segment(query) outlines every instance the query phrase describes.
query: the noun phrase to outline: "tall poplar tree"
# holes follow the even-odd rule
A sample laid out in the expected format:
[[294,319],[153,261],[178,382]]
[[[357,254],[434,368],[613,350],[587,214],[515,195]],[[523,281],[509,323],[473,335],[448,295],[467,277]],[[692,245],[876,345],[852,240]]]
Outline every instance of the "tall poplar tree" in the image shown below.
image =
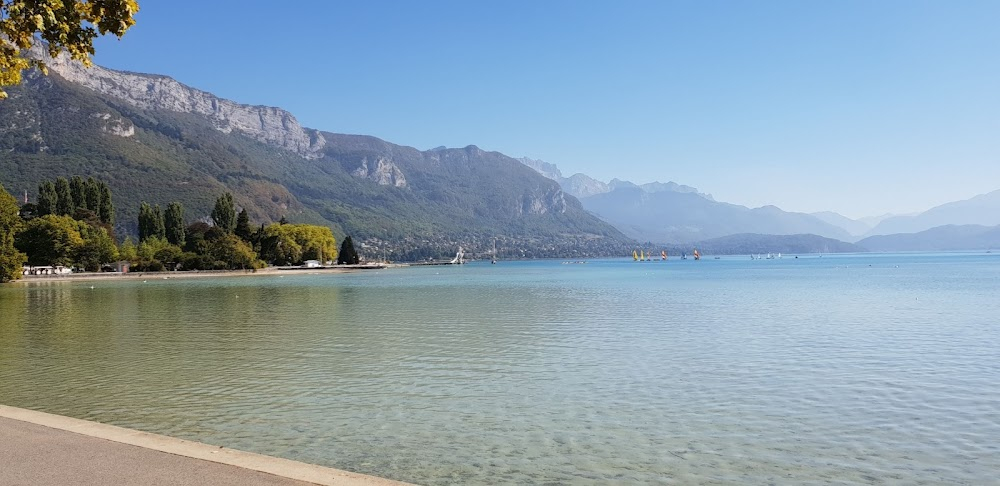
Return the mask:
[[99,207],[97,210],[98,215],[101,222],[110,225],[114,225],[115,215],[115,211],[112,199],[111,191],[107,183],[101,182],[100,185],[101,190]]
[[184,246],[185,242],[185,235],[184,214],[183,206],[178,202],[172,202],[167,206],[164,217],[166,238],[169,243],[179,246]]
[[72,197],[70,185],[67,179],[63,177],[61,177],[56,180],[55,186],[57,196],[55,213],[58,215],[71,215],[75,210]]
[[96,213],[99,213],[101,201],[101,187],[99,182],[92,177],[89,177],[86,182],[86,200],[87,208]]
[[71,194],[74,208],[74,214],[77,209],[89,209],[94,210],[95,208],[88,207],[86,199],[86,185],[84,180],[81,176],[77,175],[71,178],[70,183]]
[[252,233],[250,228],[248,215],[245,208],[240,211],[240,212],[237,218],[236,226],[234,232],[236,236],[249,243],[252,237]]
[[165,239],[166,235],[166,230],[163,212],[158,204],[153,207],[152,213],[153,217],[152,236]]
[[236,225],[236,215],[234,202],[232,194],[228,192],[218,198],[211,214],[213,221],[217,227],[227,233],[233,233]]
[[144,200],[140,205],[138,219],[139,242],[140,243],[153,236],[155,223],[152,209]]
[[37,207],[37,216],[42,216],[56,213],[57,203],[58,197],[54,183],[50,181],[44,181],[39,184]]

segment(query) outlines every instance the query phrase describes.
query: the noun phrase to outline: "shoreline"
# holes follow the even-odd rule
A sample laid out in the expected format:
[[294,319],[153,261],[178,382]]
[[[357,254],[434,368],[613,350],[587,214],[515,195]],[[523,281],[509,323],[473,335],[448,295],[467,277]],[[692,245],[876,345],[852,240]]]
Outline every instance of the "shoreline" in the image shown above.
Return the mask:
[[14,284],[26,284],[46,282],[87,281],[107,281],[130,280],[208,278],[285,275],[339,274],[370,270],[378,270],[408,266],[403,264],[380,264],[367,264],[309,268],[303,267],[270,267],[253,270],[221,270],[189,271],[135,272],[124,273],[112,272],[85,272],[57,275],[27,275],[7,283]]
[[[4,405],[0,405],[0,426],[5,426],[3,420],[12,420],[6,427],[17,426],[5,446],[24,452],[26,462],[40,462],[0,472],[0,482],[4,482],[5,473],[14,476],[6,478],[17,485],[19,479],[28,480],[33,484],[64,484],[67,479],[86,484],[103,483],[142,484],[149,480],[161,479],[168,473],[179,484],[215,483],[240,484],[252,479],[254,484],[308,484],[354,486],[401,486],[409,483],[286,459],[222,447],[85,420]],[[60,451],[60,464],[51,464],[45,460],[45,452]],[[122,468],[129,473],[132,480],[123,481]],[[276,480],[268,480],[267,475],[273,476]],[[127,447],[135,447],[141,450],[132,450]]]

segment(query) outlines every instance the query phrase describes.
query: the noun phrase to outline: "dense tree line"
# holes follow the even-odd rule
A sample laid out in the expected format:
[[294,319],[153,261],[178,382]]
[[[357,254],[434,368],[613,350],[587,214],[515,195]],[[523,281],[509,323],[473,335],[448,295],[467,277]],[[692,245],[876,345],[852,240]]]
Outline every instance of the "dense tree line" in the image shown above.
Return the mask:
[[56,215],[61,216],[75,216],[78,211],[90,211],[102,224],[113,225],[115,213],[111,191],[107,184],[91,177],[86,180],[79,176],[74,176],[69,180],[61,177],[53,181],[44,181],[39,185],[37,203],[32,207],[27,208],[36,216]]
[[75,266],[90,271],[98,271],[102,264],[115,261],[118,257],[118,250],[113,233],[114,209],[111,199],[111,193],[106,184],[91,178],[84,180],[79,176],[71,179],[59,178],[54,181],[45,181],[39,184],[38,204],[25,204],[18,208],[14,199],[5,190],[0,190],[0,214],[0,229],[3,235],[0,239],[0,282],[20,277],[22,265],[41,266]]
[[225,193],[216,200],[211,216],[212,224],[200,221],[184,226],[184,207],[178,202],[171,202],[164,213],[158,205],[152,206],[144,202],[139,207],[139,245],[135,246],[134,269],[142,271],[154,271],[168,268],[188,270],[249,269],[260,268],[266,263],[278,265],[298,265],[307,260],[330,261],[337,257],[336,243],[330,228],[312,225],[279,223],[261,226],[255,230],[251,229],[249,217],[245,208],[237,212],[233,194]]
[[[16,199],[0,187],[0,282],[21,277],[21,265],[78,267],[90,271],[99,271],[103,265],[120,260],[129,261],[135,271],[235,269],[257,269],[268,263],[278,265],[298,265],[307,260],[340,261],[334,235],[329,227],[281,222],[252,228],[246,209],[236,212],[233,194],[227,193],[218,198],[211,216],[211,224],[201,221],[185,224],[184,207],[178,202],[169,203],[164,212],[159,205],[140,204],[138,219],[139,236],[137,244],[128,236],[117,246],[111,225],[114,213],[110,192],[103,182],[73,176],[39,184],[38,204],[28,204],[18,207]],[[348,240],[344,242],[353,263],[357,263],[357,254]]]

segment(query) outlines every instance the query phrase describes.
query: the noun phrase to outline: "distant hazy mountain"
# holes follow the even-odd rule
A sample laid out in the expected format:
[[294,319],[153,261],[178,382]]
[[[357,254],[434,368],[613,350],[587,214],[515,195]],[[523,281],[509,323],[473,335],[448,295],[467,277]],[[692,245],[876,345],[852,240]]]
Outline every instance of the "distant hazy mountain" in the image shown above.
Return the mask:
[[562,178],[562,174],[556,165],[539,160],[524,157],[517,159],[521,163],[535,170],[545,177],[559,182]]
[[844,230],[808,214],[787,212],[773,206],[752,209],[742,206],[714,201],[695,193],[666,191],[650,193],[636,187],[623,187],[610,192],[581,198],[584,208],[610,223],[627,235],[640,241],[665,242],[691,242],[740,233],[754,233],[780,235],[805,234],[809,233],[840,240],[851,239],[851,235]]
[[811,213],[811,215],[823,221],[843,229],[853,236],[860,236],[865,234],[871,230],[872,226],[860,220],[856,220],[848,218],[835,212],[827,211]]
[[578,198],[581,198],[604,193],[609,192],[610,188],[608,184],[594,179],[582,173],[577,173],[568,178],[561,178],[555,179],[564,191]]
[[885,214],[874,216],[869,216],[860,218],[856,221],[866,224],[869,228],[873,228],[886,219],[898,216],[910,216],[908,215],[899,215],[891,213],[885,213]]
[[788,254],[864,252],[864,248],[854,244],[810,234],[780,235],[754,234],[736,234],[699,242],[693,245],[703,254],[754,254],[781,253]]
[[558,182],[565,192],[579,198],[605,193],[622,188],[638,188],[651,193],[668,191],[672,192],[691,193],[698,194],[711,200],[712,196],[708,194],[702,194],[694,187],[683,185],[670,181],[665,183],[655,182],[639,185],[629,181],[614,179],[607,183],[599,181],[581,173],[575,174],[567,178],[563,177],[561,172],[556,165],[539,160],[527,158],[519,158],[521,163],[533,169],[545,177]]
[[901,233],[914,233],[945,225],[975,225],[994,226],[1000,224],[1000,189],[989,193],[976,196],[970,199],[953,202],[938,206],[916,215],[891,217],[882,221],[870,231],[867,235],[885,235]]
[[739,233],[760,233],[787,235],[810,233],[840,240],[853,240],[852,233],[837,223],[850,224],[854,234],[861,234],[866,227],[862,224],[832,213],[844,221],[832,223],[812,215],[784,211],[772,205],[754,209],[715,201],[710,194],[700,193],[696,188],[671,182],[656,182],[639,185],[629,181],[615,179],[605,183],[579,173],[564,179],[555,165],[532,159],[520,159],[525,165],[558,182],[564,191],[579,198],[587,210],[597,215],[627,235],[641,241],[664,242],[689,242]]
[[915,233],[872,236],[857,242],[858,245],[872,251],[944,251],[1000,249],[1000,226],[964,225],[946,225]]

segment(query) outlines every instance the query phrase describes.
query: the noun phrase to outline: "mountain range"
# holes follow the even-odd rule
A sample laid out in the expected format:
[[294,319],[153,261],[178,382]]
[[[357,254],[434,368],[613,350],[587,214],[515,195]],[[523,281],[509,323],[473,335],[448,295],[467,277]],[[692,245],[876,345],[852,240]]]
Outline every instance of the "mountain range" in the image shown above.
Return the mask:
[[639,185],[617,179],[605,184],[583,174],[564,177],[555,165],[536,160],[521,158],[521,162],[537,171],[542,175],[558,182],[564,191],[579,198],[584,208],[595,214],[636,240],[663,243],[689,243],[736,234],[751,233],[782,235],[811,234],[841,240],[852,240],[851,232],[814,215],[784,211],[774,206],[766,206],[752,209],[744,206],[717,201],[709,194],[702,193],[693,187],[672,182],[663,183],[657,182]]
[[1000,249],[1000,226],[964,225],[945,225],[914,233],[908,233],[870,236],[858,242],[859,246],[871,251],[882,252],[909,251],[947,251],[970,250],[985,250]]
[[[699,192],[696,188],[673,182],[638,184],[614,179],[607,184],[580,173],[564,178],[557,165],[521,157],[522,163],[560,184],[564,191],[579,198],[584,207],[638,241],[705,244],[710,240],[732,235],[752,234],[785,235],[811,234],[845,242],[857,242],[859,246],[847,247],[842,251],[863,251],[867,243],[880,252],[884,240],[867,238],[878,235],[915,233],[943,226],[968,225],[992,226],[1000,224],[1000,190],[935,207],[920,213],[905,215],[888,214],[858,219],[852,219],[831,211],[818,212],[809,214],[784,211],[774,206],[753,208],[717,201],[711,195]],[[900,237],[890,240],[899,243],[893,247],[906,251],[935,247],[955,249],[979,249],[985,240],[965,239],[953,229],[940,229],[916,239]],[[723,239],[733,252],[737,250],[732,240]],[[943,239],[932,245],[935,236]]]
[[[369,136],[338,134],[301,126],[291,114],[278,108],[239,104],[184,85],[168,77],[111,70],[98,66],[87,68],[62,56],[47,60],[50,76],[28,71],[23,84],[9,89],[10,98],[0,103],[0,180],[9,191],[34,195],[39,181],[74,175],[93,176],[106,181],[114,193],[119,233],[134,233],[139,202],[163,205],[176,200],[185,206],[188,221],[207,218],[216,197],[229,190],[257,224],[285,219],[331,226],[339,239],[349,234],[366,249],[389,249],[394,259],[418,259],[452,254],[463,244],[467,251],[486,251],[497,236],[504,250],[524,257],[620,254],[630,240],[609,224],[588,213],[577,199],[513,158],[473,146],[422,151]],[[45,56],[39,48],[32,54]]]
[[[605,183],[580,173],[565,178],[556,165],[527,158],[517,159],[473,146],[419,150],[364,135],[340,134],[301,126],[292,114],[279,108],[244,105],[184,85],[166,76],[117,71],[97,66],[88,69],[63,57],[46,60],[51,76],[29,71],[22,85],[9,89],[10,98],[0,104],[0,183],[20,196],[23,190],[31,196],[40,181],[73,175],[94,176],[107,182],[115,195],[119,234],[134,233],[139,201],[163,205],[175,200],[185,204],[188,220],[206,220],[216,197],[229,190],[257,224],[282,220],[330,225],[339,239],[348,234],[366,250],[379,253],[387,249],[393,259],[410,260],[445,256],[463,245],[468,253],[488,252],[494,240],[510,255],[517,257],[620,255],[630,253],[637,240],[682,249],[694,242],[720,252],[742,251],[756,244],[829,251],[858,251],[860,247],[833,244],[821,238],[850,241],[891,232],[915,232],[946,224],[1000,225],[1000,191],[940,206],[916,215],[879,217],[853,220],[831,212],[809,214],[785,211],[773,206],[754,208],[719,201],[695,188],[674,182],[639,184],[617,179]],[[878,249],[882,240],[863,240]],[[35,48],[32,55],[45,58],[44,50]],[[782,251],[762,247],[756,251]],[[769,239],[760,234],[784,236]]]

